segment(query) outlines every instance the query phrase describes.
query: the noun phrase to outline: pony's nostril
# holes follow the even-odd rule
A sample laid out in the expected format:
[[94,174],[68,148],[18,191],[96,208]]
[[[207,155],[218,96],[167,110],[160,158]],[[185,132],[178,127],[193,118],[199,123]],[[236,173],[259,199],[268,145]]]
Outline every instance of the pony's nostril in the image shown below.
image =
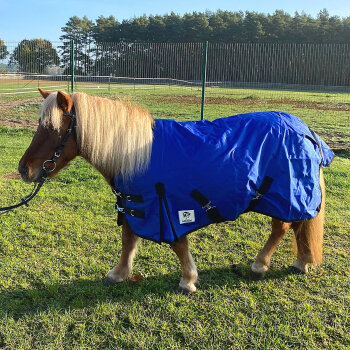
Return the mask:
[[28,175],[28,167],[26,166],[19,165],[18,170],[19,172],[22,176],[27,177]]

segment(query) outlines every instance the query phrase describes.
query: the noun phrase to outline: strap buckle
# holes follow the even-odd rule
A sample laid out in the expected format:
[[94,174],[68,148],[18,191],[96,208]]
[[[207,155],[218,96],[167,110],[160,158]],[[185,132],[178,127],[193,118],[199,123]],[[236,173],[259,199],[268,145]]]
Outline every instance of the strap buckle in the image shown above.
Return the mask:
[[120,197],[121,197],[121,192],[118,191],[113,188],[112,187],[112,191],[115,196]]
[[118,206],[118,203],[115,204],[115,209],[119,212],[123,214],[125,214],[125,208],[123,207]]
[[206,212],[207,212],[212,209],[217,207],[215,206],[211,206],[211,201],[209,200],[203,207],[202,205],[203,210],[204,208]]

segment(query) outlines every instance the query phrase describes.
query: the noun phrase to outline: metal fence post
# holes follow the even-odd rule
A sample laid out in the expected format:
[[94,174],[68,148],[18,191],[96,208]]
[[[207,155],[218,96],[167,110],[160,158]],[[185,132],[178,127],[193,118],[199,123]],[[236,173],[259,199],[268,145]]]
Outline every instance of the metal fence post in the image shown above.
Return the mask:
[[202,121],[204,117],[204,113],[205,95],[206,75],[207,61],[207,53],[208,41],[205,41],[203,47],[203,56],[202,75],[202,90],[201,109],[201,119]]
[[74,70],[75,66],[74,59],[74,40],[72,40],[71,43],[71,93],[75,92],[74,91],[74,79],[75,81]]

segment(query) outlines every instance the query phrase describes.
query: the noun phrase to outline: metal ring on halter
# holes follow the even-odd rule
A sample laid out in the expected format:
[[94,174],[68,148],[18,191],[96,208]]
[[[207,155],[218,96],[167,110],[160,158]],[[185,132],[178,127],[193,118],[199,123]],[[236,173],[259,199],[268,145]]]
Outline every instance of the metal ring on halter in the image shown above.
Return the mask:
[[[47,160],[43,162],[43,170],[44,170],[48,173],[50,173],[54,171],[56,167],[56,162],[52,160]],[[51,169],[46,167],[46,165],[44,165],[48,162],[49,162],[53,164],[53,168]]]

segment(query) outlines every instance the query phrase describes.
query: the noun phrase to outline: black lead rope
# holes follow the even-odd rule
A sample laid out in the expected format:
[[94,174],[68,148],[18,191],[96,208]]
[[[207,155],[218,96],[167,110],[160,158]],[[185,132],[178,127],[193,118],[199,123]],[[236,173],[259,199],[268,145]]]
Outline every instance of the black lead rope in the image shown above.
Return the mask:
[[11,206],[5,207],[0,208],[0,215],[2,215],[10,211],[23,205],[27,206],[28,207],[29,206],[28,202],[34,198],[41,188],[45,181],[47,177],[42,177],[42,178],[39,183],[35,185],[31,193],[23,198],[22,199],[20,203],[16,204]]
[[[65,145],[69,138],[72,132],[75,128],[76,118],[74,105],[72,108],[72,112],[70,113],[63,112],[63,115],[71,118],[69,126],[63,139],[61,143],[56,150],[52,158],[43,162],[43,167],[41,172],[40,181],[34,185],[32,192],[23,198],[22,198],[21,202],[11,206],[5,207],[0,208],[0,215],[4,214],[14,209],[24,205],[28,207],[28,202],[32,200],[37,194],[47,179],[48,178],[48,174],[55,170],[56,166],[56,161],[60,156],[63,150]],[[47,167],[47,163],[51,163],[51,167]]]

